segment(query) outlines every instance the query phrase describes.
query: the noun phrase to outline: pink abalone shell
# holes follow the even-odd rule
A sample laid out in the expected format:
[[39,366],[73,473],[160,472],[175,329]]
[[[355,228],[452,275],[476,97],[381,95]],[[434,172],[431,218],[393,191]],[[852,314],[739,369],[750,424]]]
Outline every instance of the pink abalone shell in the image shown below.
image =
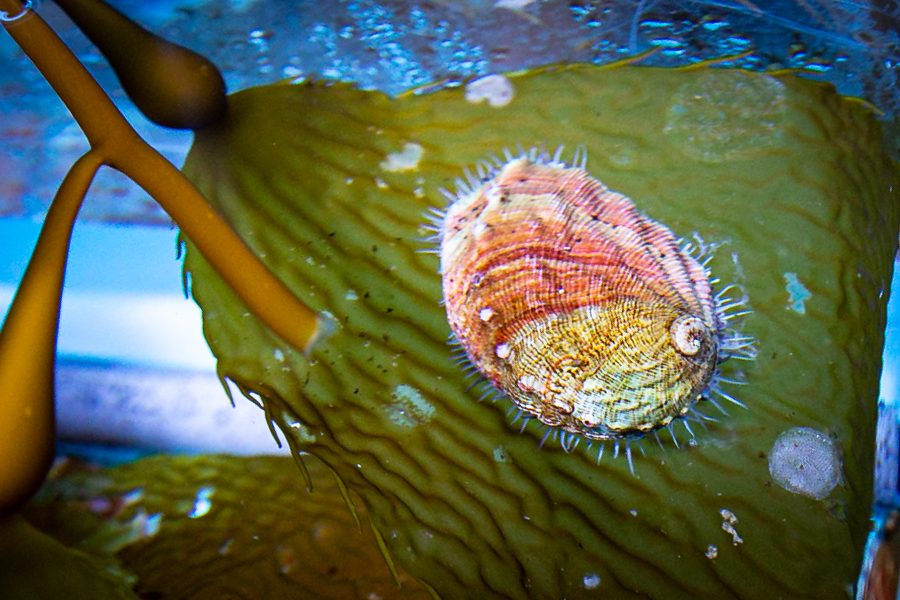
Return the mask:
[[687,412],[709,387],[719,363],[719,332],[724,329],[711,289],[709,272],[681,246],[671,229],[638,212],[630,199],[609,189],[579,165],[569,166],[550,156],[533,154],[511,160],[468,185],[464,183],[440,226],[443,293],[450,327],[473,365],[524,412],[550,426],[597,440],[626,438],[661,427]]

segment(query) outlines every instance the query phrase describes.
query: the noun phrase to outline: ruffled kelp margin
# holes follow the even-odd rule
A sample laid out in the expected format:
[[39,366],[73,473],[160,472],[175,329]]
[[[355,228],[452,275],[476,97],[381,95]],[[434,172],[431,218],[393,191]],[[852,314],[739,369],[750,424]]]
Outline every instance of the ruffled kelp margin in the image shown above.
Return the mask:
[[[877,390],[887,294],[897,242],[900,172],[884,151],[881,130],[866,106],[840,98],[831,87],[791,77],[707,69],[685,71],[577,66],[511,76],[515,97],[505,107],[469,103],[462,88],[394,98],[341,85],[306,84],[252,89],[230,96],[228,120],[198,134],[184,171],[266,264],[305,302],[334,319],[337,331],[307,354],[295,351],[259,323],[188,243],[185,264],[220,374],[262,407],[296,452],[308,452],[322,459],[367,508],[379,543],[391,559],[442,597],[576,598],[600,592],[614,598],[844,598],[856,580],[870,515]],[[633,477],[625,460],[596,463],[596,453],[540,445],[542,430],[509,424],[507,401],[481,402],[452,356],[435,257],[422,252],[423,212],[446,203],[437,190],[450,187],[462,166],[514,145],[587,149],[591,172],[684,238],[695,233],[719,247],[709,268],[723,280],[737,282],[753,307],[742,330],[758,341],[759,357],[747,367],[740,395],[748,410],[731,406],[688,445],[642,443]],[[796,426],[812,428],[835,447],[839,482],[821,501],[782,487],[770,477],[769,452],[779,433]],[[786,277],[791,273],[810,293],[801,311],[792,309]],[[812,465],[813,457],[800,454],[789,465]]]

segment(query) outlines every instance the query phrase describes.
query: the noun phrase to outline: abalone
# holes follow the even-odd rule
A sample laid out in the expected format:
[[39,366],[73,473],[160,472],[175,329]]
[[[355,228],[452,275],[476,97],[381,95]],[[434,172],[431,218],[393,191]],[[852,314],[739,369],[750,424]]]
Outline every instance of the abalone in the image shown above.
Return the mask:
[[444,303],[453,334],[474,367],[525,414],[561,431],[564,448],[574,447],[578,436],[593,440],[629,440],[668,425],[675,419],[689,415],[695,403],[717,392],[727,399],[737,401],[717,388],[720,363],[732,355],[752,356],[752,341],[729,329],[729,310],[741,305],[713,291],[714,280],[706,265],[668,227],[640,213],[628,197],[610,189],[586,170],[584,153],[577,153],[571,165],[560,161],[561,148],[554,155],[535,149],[520,156],[478,165],[478,173],[458,182],[458,190],[438,225]]

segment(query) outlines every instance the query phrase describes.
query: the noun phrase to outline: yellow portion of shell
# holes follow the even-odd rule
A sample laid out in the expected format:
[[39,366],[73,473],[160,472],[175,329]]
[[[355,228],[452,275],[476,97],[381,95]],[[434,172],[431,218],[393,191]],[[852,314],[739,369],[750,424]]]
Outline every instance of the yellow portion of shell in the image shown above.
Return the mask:
[[[567,313],[556,313],[524,325],[508,343],[509,353],[506,359],[497,358],[489,368],[499,370],[501,387],[519,407],[536,416],[543,422],[592,439],[606,439],[654,429],[685,413],[708,384],[715,368],[716,342],[712,332],[695,317],[685,315],[660,302],[648,303],[626,298],[597,306],[589,306]],[[685,322],[694,325],[689,335],[684,335]],[[686,339],[691,342],[686,354],[683,345]]]

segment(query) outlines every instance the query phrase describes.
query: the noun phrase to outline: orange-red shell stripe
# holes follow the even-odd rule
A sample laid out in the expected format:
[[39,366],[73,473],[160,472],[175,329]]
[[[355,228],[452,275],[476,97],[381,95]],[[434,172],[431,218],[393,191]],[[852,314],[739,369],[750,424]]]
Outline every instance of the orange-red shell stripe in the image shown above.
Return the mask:
[[[515,324],[552,313],[600,303],[611,296],[631,295],[640,298],[652,295],[681,305],[686,312],[703,314],[703,300],[710,296],[708,289],[697,289],[697,283],[704,280],[705,272],[692,260],[685,260],[673,234],[666,228],[640,215],[626,197],[611,191],[581,169],[569,169],[558,180],[539,176],[557,169],[533,165],[531,169],[539,171],[523,182],[525,172],[515,170],[496,182],[500,196],[509,198],[504,212],[491,220],[486,200],[481,199],[470,206],[465,218],[484,218],[484,231],[472,239],[456,264],[445,295],[451,310],[467,314],[463,320],[478,323],[477,313],[486,307],[493,310],[491,345],[506,341]],[[515,198],[530,197],[523,207]],[[604,281],[615,280],[615,286],[605,286]],[[477,286],[472,283],[476,276],[482,281]]]

